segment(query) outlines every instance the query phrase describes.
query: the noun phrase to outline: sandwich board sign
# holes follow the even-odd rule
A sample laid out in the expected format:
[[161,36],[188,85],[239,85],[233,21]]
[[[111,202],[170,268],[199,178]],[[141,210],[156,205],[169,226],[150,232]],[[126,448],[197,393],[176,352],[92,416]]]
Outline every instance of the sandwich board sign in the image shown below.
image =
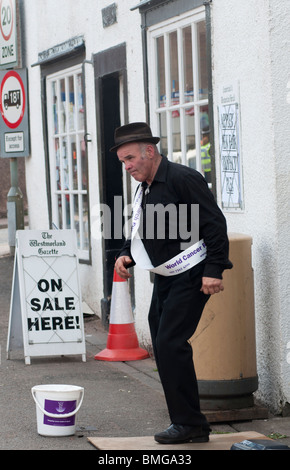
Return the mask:
[[76,234],[75,230],[55,230],[39,231],[21,230],[16,232],[16,244],[7,345],[7,357],[10,358],[10,351],[18,349],[24,349],[25,363],[29,365],[31,356],[38,357],[62,355],[82,355],[82,361],[86,362],[86,356],[81,294],[78,270],[78,264]]

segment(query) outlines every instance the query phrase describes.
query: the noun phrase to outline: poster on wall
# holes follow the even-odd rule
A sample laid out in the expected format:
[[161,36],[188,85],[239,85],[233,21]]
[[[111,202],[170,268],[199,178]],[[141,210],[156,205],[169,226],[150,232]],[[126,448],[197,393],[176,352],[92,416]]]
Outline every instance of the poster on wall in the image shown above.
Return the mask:
[[82,311],[82,303],[78,270],[78,264],[76,234],[74,230],[55,230],[41,231],[19,230],[16,235],[16,248],[11,299],[7,351],[7,356],[9,360],[11,351],[24,348],[25,363],[29,365],[31,356],[39,357],[62,355],[82,355],[82,361],[86,362],[84,330]]
[[236,83],[223,86],[221,88],[219,96],[218,114],[219,120],[219,143],[221,171],[221,201],[223,209],[229,211],[240,211],[244,208],[243,185],[242,165],[241,160],[240,127],[240,114],[239,91],[239,85]]

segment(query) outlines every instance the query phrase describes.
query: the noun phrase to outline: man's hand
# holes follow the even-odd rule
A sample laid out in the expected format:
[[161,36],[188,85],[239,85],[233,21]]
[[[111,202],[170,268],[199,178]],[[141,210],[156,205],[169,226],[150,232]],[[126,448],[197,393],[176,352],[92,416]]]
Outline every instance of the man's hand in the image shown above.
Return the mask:
[[204,294],[208,295],[212,295],[216,293],[218,293],[224,290],[224,288],[223,283],[221,279],[212,278],[208,277],[203,277],[202,280],[202,285],[201,290]]
[[126,267],[130,264],[132,263],[132,259],[130,257],[126,256],[120,256],[116,261],[115,265],[115,269],[118,275],[124,279],[127,279],[133,276],[129,273]]

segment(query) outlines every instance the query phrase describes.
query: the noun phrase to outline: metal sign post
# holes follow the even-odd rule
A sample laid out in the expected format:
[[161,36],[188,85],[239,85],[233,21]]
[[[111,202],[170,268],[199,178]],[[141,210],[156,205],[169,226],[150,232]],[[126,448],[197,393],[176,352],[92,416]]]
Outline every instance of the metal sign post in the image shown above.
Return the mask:
[[8,193],[7,198],[7,205],[8,227],[8,240],[10,248],[10,254],[14,256],[15,250],[15,244],[16,230],[24,230],[24,215],[23,198],[23,194],[21,190],[18,185],[18,163],[16,158],[11,158],[10,161],[11,187]]

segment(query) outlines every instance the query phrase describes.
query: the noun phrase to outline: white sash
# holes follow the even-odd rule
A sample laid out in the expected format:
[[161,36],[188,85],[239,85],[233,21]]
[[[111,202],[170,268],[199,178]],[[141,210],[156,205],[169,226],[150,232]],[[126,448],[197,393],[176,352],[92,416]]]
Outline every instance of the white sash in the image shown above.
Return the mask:
[[141,207],[143,195],[143,186],[140,184],[135,197],[133,207],[131,242],[131,254],[136,264],[142,268],[164,276],[171,276],[179,274],[186,271],[201,262],[206,256],[207,249],[203,239],[201,240],[163,264],[154,268],[145,249],[144,245],[139,235],[138,230],[140,224],[141,212]]

